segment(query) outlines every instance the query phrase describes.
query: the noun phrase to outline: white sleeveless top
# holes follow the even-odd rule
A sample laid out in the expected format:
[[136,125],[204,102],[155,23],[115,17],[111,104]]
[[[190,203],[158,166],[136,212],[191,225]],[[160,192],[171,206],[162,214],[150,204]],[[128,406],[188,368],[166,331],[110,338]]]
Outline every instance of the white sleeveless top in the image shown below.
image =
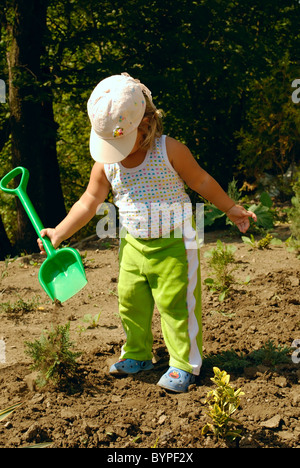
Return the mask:
[[107,178],[111,185],[114,198],[114,203],[119,209],[120,223],[132,236],[146,239],[162,237],[169,237],[170,232],[176,228],[183,227],[183,221],[192,217],[192,209],[190,199],[184,188],[184,183],[169,161],[166,148],[166,135],[156,139],[152,147],[147,153],[144,160],[139,166],[132,168],[125,168],[121,163],[105,164],[104,167]]

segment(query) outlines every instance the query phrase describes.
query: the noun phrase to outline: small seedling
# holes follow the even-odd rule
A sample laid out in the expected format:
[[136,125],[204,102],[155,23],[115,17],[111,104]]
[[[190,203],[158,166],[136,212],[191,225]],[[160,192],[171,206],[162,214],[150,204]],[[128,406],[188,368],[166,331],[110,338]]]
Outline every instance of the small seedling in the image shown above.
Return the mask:
[[285,363],[289,362],[289,353],[291,352],[291,348],[285,346],[283,347],[279,345],[277,347],[272,340],[268,340],[260,349],[253,351],[250,355],[251,359],[253,360],[255,364],[262,364],[267,366],[274,367],[279,364]]
[[101,314],[101,312],[98,313],[93,316],[91,314],[87,314],[83,317],[82,321],[88,325],[86,326],[79,325],[78,327],[78,331],[79,333],[84,332],[88,329],[93,329],[98,327]]
[[55,328],[52,327],[51,331],[46,331],[41,335],[40,339],[33,342],[25,342],[27,349],[24,351],[34,360],[31,368],[39,373],[37,383],[41,388],[49,382],[52,382],[55,386],[69,388],[72,381],[77,375],[78,367],[76,360],[82,353],[72,351],[73,344],[69,337],[70,323],[68,322],[65,326],[59,325]]
[[229,441],[233,441],[241,436],[241,430],[236,427],[241,424],[235,419],[232,416],[238,408],[240,404],[240,396],[245,395],[240,389],[236,390],[229,384],[230,380],[230,375],[216,367],[213,367],[214,377],[210,379],[216,386],[216,388],[209,391],[207,395],[207,402],[209,406],[209,412],[207,413],[211,421],[204,426],[202,430],[202,434],[212,433],[217,439],[221,439]]
[[206,251],[204,255],[208,260],[208,265],[211,271],[212,277],[205,278],[204,282],[212,292],[218,292],[220,303],[228,296],[230,287],[235,281],[232,273],[238,268],[235,264],[235,260],[234,253],[236,249],[235,246],[225,245],[218,239],[216,247]]
[[21,312],[26,313],[31,312],[37,309],[40,303],[40,297],[38,296],[34,296],[33,298],[27,301],[25,301],[21,298],[14,302],[7,302],[0,304],[0,311],[13,315]]
[[88,253],[87,252],[86,250],[84,254],[80,254],[82,262],[85,268],[88,266],[88,262],[89,262],[93,263],[95,260],[91,258],[87,258]]
[[270,233],[269,232],[266,236],[258,241],[255,241],[253,234],[250,235],[250,237],[244,236],[242,236],[242,241],[252,249],[263,249],[267,248],[271,244],[279,243],[277,239],[276,241]]

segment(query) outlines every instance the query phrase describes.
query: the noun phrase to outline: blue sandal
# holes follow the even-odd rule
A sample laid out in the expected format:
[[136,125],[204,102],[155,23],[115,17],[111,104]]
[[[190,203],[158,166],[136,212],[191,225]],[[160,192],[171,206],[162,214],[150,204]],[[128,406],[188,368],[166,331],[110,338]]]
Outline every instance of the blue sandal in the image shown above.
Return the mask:
[[141,371],[149,370],[153,369],[154,366],[151,360],[142,361],[131,359],[120,359],[118,362],[112,365],[109,372],[113,375],[120,375],[133,374],[137,373]]
[[195,376],[190,373],[174,367],[170,367],[166,373],[161,377],[157,385],[168,390],[179,393],[187,391],[189,385],[195,382]]

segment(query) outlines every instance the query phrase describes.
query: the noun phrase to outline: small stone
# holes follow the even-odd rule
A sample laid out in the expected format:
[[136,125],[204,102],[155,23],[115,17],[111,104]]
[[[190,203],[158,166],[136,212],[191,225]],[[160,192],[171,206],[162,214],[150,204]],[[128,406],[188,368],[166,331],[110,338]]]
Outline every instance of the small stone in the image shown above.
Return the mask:
[[158,424],[160,425],[164,423],[166,421],[167,417],[166,415],[161,415],[158,420]]
[[282,421],[282,419],[280,415],[276,415],[271,418],[265,421],[261,422],[261,426],[270,429],[274,429],[279,428],[280,425]]
[[32,372],[32,373],[25,376],[24,381],[26,384],[30,392],[31,391],[36,391],[37,389],[36,380],[37,382],[38,373],[36,372]]
[[283,388],[287,387],[288,383],[287,385],[287,379],[285,377],[279,376],[281,377],[276,377],[275,380],[275,385],[277,385],[279,387]]
[[289,278],[291,285],[291,286],[295,287],[299,286],[299,278],[295,277],[291,277]]

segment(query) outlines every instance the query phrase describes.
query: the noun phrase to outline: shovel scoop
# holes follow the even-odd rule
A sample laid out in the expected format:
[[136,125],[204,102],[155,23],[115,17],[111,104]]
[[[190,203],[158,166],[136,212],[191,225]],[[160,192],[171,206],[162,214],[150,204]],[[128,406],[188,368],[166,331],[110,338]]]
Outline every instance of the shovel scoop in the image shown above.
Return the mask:
[[[80,255],[75,249],[69,248],[54,249],[53,245],[48,237],[42,238],[40,232],[44,228],[28,196],[26,191],[29,178],[29,171],[22,167],[17,167],[3,177],[0,183],[0,189],[4,192],[18,196],[38,236],[42,240],[47,256],[46,260],[43,262],[39,271],[39,282],[52,301],[56,300],[63,302],[69,299],[81,290],[87,283],[85,272]],[[21,175],[21,179],[19,184],[15,189],[7,186],[17,175]]]

